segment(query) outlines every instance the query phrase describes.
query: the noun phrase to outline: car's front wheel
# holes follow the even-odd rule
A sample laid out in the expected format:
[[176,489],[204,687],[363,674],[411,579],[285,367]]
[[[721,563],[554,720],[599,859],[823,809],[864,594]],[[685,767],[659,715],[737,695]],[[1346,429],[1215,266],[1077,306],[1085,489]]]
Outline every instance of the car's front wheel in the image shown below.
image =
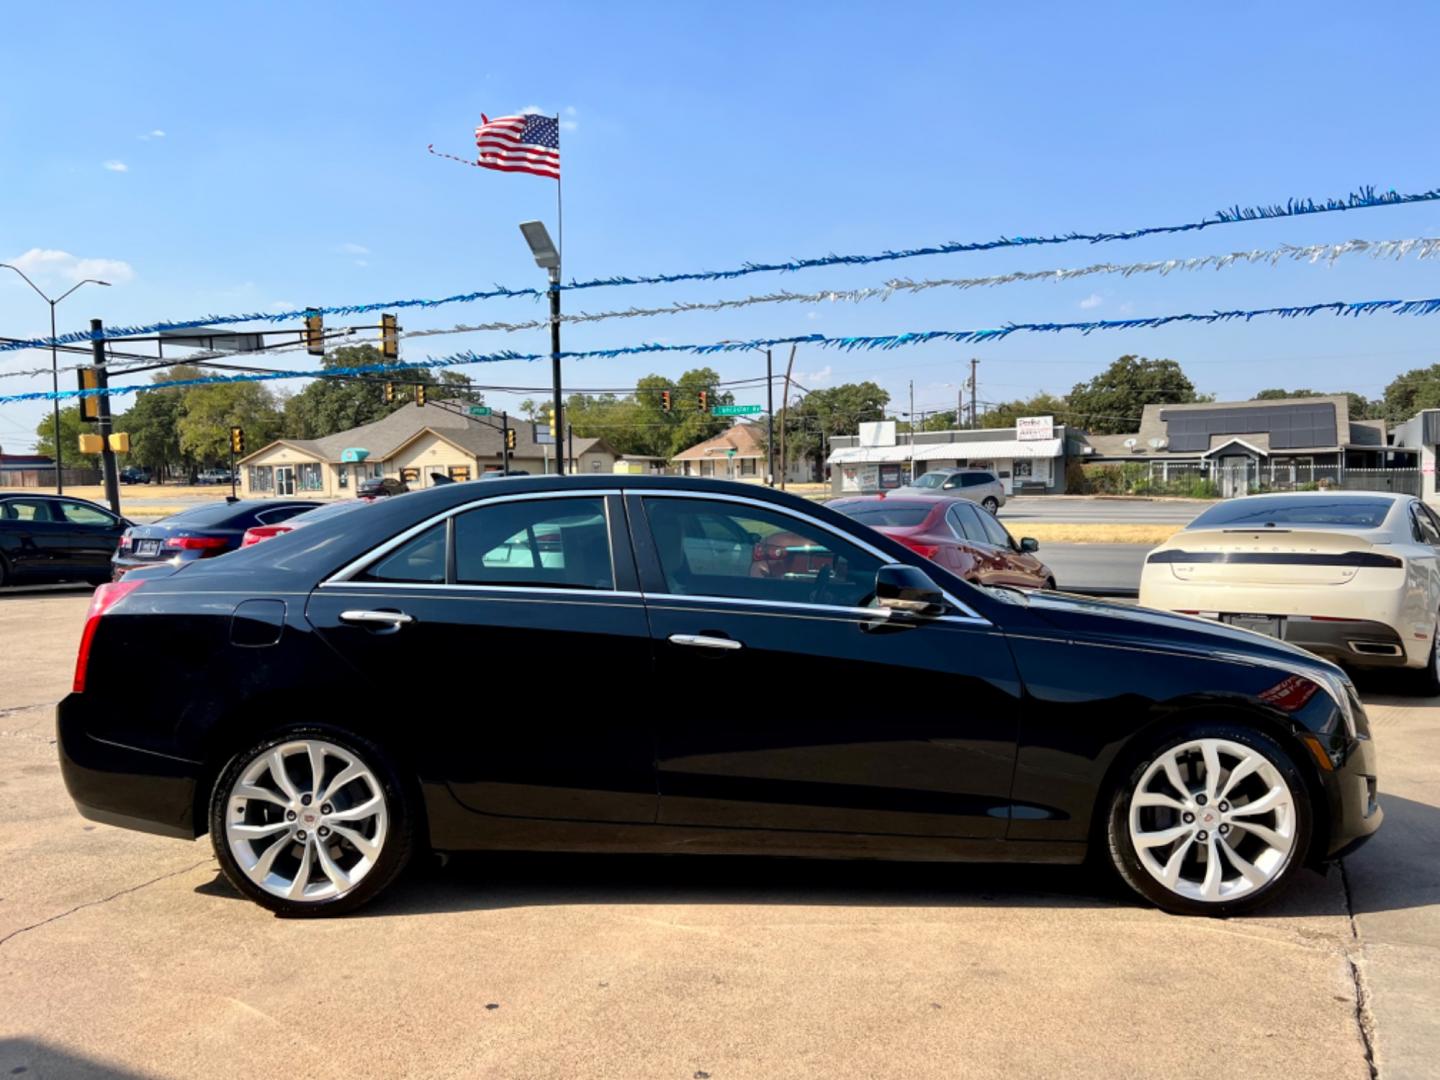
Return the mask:
[[1293,759],[1278,742],[1261,732],[1229,724],[1192,724],[1162,740],[1131,769],[1112,792],[1106,829],[1110,859],[1120,876],[1138,893],[1163,909],[1177,914],[1231,915],[1275,899],[1300,869],[1310,842],[1313,816],[1307,787]]
[[415,815],[409,793],[382,750],[368,740],[323,728],[297,727],[267,737],[232,759],[213,788],[210,810],[210,834],[217,859],[230,882],[250,899],[284,916],[315,916],[347,913],[375,897],[399,875],[408,860],[414,839]]
[[993,515],[998,515],[1000,504],[997,498],[993,496],[988,496],[982,502],[982,506]]

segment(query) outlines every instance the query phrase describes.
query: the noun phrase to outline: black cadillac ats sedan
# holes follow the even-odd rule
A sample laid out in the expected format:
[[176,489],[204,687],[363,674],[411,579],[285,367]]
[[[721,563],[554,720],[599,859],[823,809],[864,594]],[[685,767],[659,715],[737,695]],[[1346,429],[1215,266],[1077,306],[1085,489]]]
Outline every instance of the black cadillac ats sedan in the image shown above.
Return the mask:
[[[659,476],[516,477],[417,490],[211,560],[138,569],[97,592],[82,636],[73,690],[57,710],[64,780],[83,815],[98,821],[191,839],[208,832],[225,875],[247,896],[284,916],[344,913],[378,895],[421,848],[764,854],[878,859],[1078,862],[1094,854],[1147,900],[1179,914],[1233,914],[1276,896],[1301,869],[1340,855],[1379,828],[1375,755],[1364,710],[1341,669],[1281,642],[1210,622],[1070,597],[972,586],[902,545],[824,507],[760,487]],[[137,655],[167,658],[163,677],[133,678]]]

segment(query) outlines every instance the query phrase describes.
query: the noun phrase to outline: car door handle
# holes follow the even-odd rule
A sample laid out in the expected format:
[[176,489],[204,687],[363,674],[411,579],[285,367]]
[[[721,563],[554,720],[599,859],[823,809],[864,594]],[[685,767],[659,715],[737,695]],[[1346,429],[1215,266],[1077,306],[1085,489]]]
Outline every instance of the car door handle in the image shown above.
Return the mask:
[[721,650],[737,650],[743,647],[742,643],[736,640],[705,635],[683,634],[671,634],[668,640],[672,643],[678,645]]
[[403,612],[372,610],[349,610],[341,613],[339,618],[344,622],[372,625],[383,625],[396,628],[414,622],[413,617]]

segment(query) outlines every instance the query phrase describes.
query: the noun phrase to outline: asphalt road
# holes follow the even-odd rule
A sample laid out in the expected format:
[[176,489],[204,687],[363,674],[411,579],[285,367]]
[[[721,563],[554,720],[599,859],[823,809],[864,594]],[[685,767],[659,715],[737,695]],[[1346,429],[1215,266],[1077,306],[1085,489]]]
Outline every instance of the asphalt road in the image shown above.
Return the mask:
[[[61,785],[53,742],[53,704],[67,689],[85,594],[0,596],[0,1076],[100,1078],[241,1076],[661,1078],[912,1077],[1371,1077],[1371,1055],[1383,1080],[1435,1076],[1440,1054],[1440,874],[1434,854],[1440,841],[1440,704],[1367,694],[1379,744],[1386,826],[1340,873],[1305,873],[1282,903],[1256,916],[1221,921],[1164,916],[1097,878],[1072,869],[775,862],[716,858],[471,858],[419,871],[358,917],[332,921],[279,921],[239,897],[221,880],[208,846],[96,826],[77,816]],[[135,678],[164,677],[159,667],[140,662]]]
[[1109,591],[1138,591],[1140,576],[1146,554],[1152,549],[1150,544],[1077,544],[1051,543],[1043,545],[1037,555],[1051,568],[1060,589],[1099,589]]
[[1103,498],[1080,496],[1018,496],[1008,500],[999,515],[1014,532],[1024,522],[1186,524],[1205,509],[1215,504],[1212,500]]

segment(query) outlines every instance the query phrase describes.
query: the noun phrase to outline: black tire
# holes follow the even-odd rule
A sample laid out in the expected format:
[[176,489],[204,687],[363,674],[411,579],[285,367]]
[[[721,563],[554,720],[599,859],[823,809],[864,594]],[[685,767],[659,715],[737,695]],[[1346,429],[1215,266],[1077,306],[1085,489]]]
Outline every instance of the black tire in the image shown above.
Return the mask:
[[998,516],[1000,505],[998,499],[993,496],[985,498],[980,505],[994,516]]
[[1432,635],[1432,644],[1425,668],[1413,672],[1415,691],[1418,696],[1433,697],[1440,696],[1440,620],[1437,620],[1437,625]]
[[[1249,911],[1270,902],[1282,894],[1302,868],[1311,842],[1314,815],[1308,786],[1290,753],[1279,742],[1260,731],[1230,723],[1193,722],[1171,731],[1147,744],[1147,748],[1136,753],[1105,799],[1104,845],[1114,871],[1132,890],[1161,909],[1174,914],[1222,917]],[[1208,901],[1189,898],[1165,886],[1142,864],[1131,837],[1129,825],[1132,799],[1140,782],[1152,765],[1168,751],[1197,739],[1220,739],[1246,747],[1263,755],[1288,787],[1295,811],[1293,846],[1281,867],[1262,885],[1229,900]]]
[[5,587],[9,581],[9,572],[7,563],[4,557],[0,555],[0,588]]
[[1043,587],[1045,590],[1054,591],[1058,589],[1057,583],[1054,576],[1047,578]]
[[[227,880],[243,895],[282,917],[321,917],[347,914],[375,898],[399,877],[411,857],[419,815],[415,789],[403,779],[382,747],[353,733],[312,725],[297,725],[272,732],[231,759],[217,778],[210,797],[209,828],[213,851]],[[384,798],[387,827],[380,851],[369,870],[355,885],[333,897],[312,901],[286,899],[262,888],[249,878],[230,849],[226,827],[227,804],[235,782],[256,759],[283,744],[303,739],[316,739],[333,744],[359,759],[377,780]]]

